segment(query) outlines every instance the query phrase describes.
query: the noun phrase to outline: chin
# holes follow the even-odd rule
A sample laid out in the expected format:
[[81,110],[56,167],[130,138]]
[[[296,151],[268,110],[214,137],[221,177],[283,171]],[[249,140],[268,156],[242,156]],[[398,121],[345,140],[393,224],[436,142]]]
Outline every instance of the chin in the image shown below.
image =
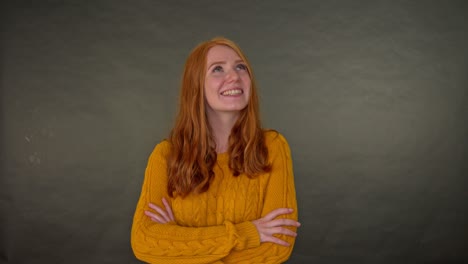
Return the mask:
[[239,112],[246,108],[248,106],[244,105],[246,106],[239,106],[226,108],[225,111],[238,112]]

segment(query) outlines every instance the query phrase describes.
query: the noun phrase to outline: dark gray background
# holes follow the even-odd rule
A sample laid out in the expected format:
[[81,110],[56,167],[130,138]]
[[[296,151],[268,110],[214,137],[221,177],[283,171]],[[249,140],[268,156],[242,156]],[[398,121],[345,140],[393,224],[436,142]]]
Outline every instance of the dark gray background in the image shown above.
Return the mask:
[[252,62],[260,89],[262,114],[265,126],[281,131],[289,141],[293,155],[301,227],[290,263],[468,263],[468,215],[467,211],[468,139],[468,4],[464,1],[290,1],[264,1],[243,3],[239,1],[70,1],[3,1],[1,51],[1,187],[0,258],[3,263],[137,263],[130,250],[129,233],[148,155],[156,144],[167,135],[174,118],[182,66],[191,49],[201,41],[220,35],[230,38],[240,45]]

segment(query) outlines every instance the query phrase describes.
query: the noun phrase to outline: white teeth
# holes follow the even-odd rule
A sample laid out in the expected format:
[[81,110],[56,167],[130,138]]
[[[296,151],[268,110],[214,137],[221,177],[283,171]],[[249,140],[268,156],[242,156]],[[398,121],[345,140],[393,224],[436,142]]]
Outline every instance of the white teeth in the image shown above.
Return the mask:
[[232,90],[228,90],[221,93],[223,95],[234,95],[241,94],[243,93],[241,89],[234,89]]

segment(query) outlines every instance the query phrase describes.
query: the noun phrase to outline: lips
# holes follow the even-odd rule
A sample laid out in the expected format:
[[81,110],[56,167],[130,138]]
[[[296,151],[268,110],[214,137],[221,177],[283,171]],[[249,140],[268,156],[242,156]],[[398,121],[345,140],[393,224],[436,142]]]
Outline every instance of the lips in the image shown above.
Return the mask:
[[221,91],[221,95],[226,96],[230,96],[243,94],[243,90],[239,88],[235,88],[233,89],[229,89],[222,92]]

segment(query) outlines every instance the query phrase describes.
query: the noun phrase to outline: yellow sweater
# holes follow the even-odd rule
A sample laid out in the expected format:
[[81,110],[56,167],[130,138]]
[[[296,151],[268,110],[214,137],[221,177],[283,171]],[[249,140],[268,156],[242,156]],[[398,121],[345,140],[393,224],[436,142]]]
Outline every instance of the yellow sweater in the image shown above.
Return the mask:
[[[292,251],[295,239],[289,236],[277,235],[282,239],[287,241],[292,246],[286,247],[268,242],[260,243],[259,235],[255,226],[251,221],[255,220],[278,208],[294,208],[294,213],[282,217],[297,220],[297,208],[291,156],[289,147],[284,137],[277,132],[270,131],[265,133],[272,171],[250,180],[245,174],[234,178],[228,166],[228,153],[218,154],[214,170],[215,176],[208,191],[199,195],[190,194],[184,198],[177,197],[170,199],[167,193],[166,156],[170,147],[168,142],[164,141],[157,145],[149,158],[141,193],[134,216],[131,234],[131,246],[136,257],[144,262],[173,264],[198,263],[282,263],[288,259]],[[176,223],[160,224],[152,221],[144,213],[150,202],[164,208],[161,200],[165,196],[173,210]],[[287,227],[295,231],[297,228]]]

